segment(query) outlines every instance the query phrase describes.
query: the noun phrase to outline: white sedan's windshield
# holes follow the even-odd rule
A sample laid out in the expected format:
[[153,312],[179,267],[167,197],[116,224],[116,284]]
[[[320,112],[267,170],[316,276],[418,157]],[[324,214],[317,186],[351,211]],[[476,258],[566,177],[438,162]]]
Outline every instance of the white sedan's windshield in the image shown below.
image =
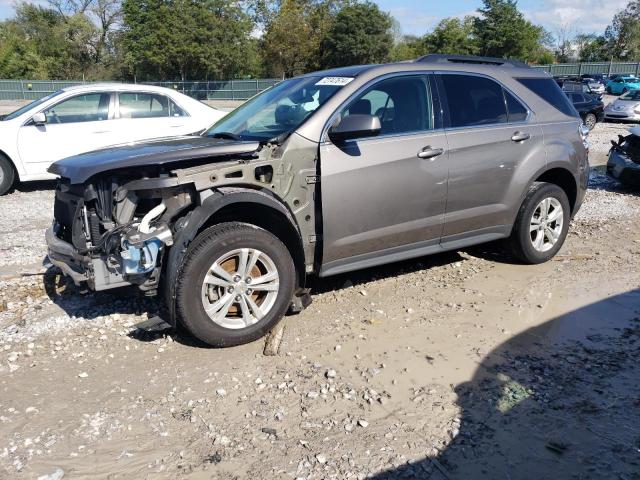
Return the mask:
[[62,91],[58,91],[42,98],[36,100],[5,116],[3,120],[11,120],[20,116],[31,109],[36,107],[42,104],[50,99],[55,97],[62,93]]
[[267,141],[291,132],[298,128],[303,122],[307,118],[330,98],[337,91],[352,80],[352,78],[342,77],[302,77],[281,82],[272,88],[255,97],[219,121],[205,133],[206,136],[244,140]]

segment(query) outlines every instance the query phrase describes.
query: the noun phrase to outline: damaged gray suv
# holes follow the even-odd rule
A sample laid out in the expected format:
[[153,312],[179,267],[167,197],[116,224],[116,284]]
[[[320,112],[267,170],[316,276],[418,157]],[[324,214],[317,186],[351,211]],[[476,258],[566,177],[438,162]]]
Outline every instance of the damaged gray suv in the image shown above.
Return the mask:
[[55,163],[49,170],[61,177],[56,193],[53,226],[46,233],[50,260],[77,283],[98,291],[134,285],[151,295],[161,293],[166,301],[169,322],[183,324],[194,336],[213,346],[232,346],[255,340],[271,329],[287,311],[300,311],[311,301],[305,280],[310,274],[323,277],[504,238],[519,260],[533,264],[552,259],[564,242],[571,219],[582,203],[588,179],[586,135],[576,111],[550,76],[516,61],[475,57],[428,56],[409,63],[359,66],[314,73],[287,80],[255,97],[201,134],[114,147],[69,158]]

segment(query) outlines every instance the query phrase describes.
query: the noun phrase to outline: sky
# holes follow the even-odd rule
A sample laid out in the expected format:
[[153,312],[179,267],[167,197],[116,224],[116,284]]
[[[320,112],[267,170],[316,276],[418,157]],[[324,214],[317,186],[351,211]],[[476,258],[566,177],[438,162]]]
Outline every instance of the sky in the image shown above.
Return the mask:
[[[519,0],[518,5],[528,19],[543,26],[556,36],[562,28],[572,34],[583,33],[602,33],[616,12],[624,8],[629,0]],[[374,0],[382,9],[390,13],[399,21],[403,33],[407,34],[422,35],[431,30],[442,18],[454,16],[462,17],[469,14],[474,14],[483,2],[479,0]],[[0,19],[8,18],[13,15],[13,6],[16,0],[0,0]]]

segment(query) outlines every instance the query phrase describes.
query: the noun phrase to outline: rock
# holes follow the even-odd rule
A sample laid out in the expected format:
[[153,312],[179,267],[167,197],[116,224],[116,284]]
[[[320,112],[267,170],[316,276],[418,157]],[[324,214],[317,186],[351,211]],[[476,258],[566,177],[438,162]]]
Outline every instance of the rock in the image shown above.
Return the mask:
[[313,399],[317,398],[319,395],[319,393],[315,391],[311,391],[307,393],[307,397]]
[[335,378],[337,374],[336,370],[330,369],[325,372],[325,374],[326,378],[331,379]]
[[224,388],[220,388],[216,390],[216,394],[221,397],[226,396],[227,393],[225,389]]
[[358,420],[358,425],[363,428],[367,428],[369,426],[369,422],[365,420],[361,419],[362,420]]
[[87,372],[82,372],[78,374],[78,377],[81,378],[87,378],[89,376]]
[[39,413],[39,410],[35,407],[31,406],[26,408],[25,411],[26,414],[35,414]]
[[11,362],[15,362],[18,360],[19,356],[20,355],[16,352],[11,352],[8,356],[8,361]]
[[59,480],[63,478],[64,476],[64,472],[61,468],[57,467],[52,473],[43,475],[37,477],[37,480]]
[[360,290],[359,294],[360,293],[363,296],[367,296],[367,294],[366,290]]
[[324,454],[320,453],[316,455],[316,459],[320,464],[324,464],[327,462],[327,458]]

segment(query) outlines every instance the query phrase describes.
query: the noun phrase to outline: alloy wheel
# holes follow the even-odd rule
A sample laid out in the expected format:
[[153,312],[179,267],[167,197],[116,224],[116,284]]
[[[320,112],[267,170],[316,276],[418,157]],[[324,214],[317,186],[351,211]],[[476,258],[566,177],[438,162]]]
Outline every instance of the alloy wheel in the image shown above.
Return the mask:
[[551,249],[557,242],[561,235],[564,222],[564,212],[561,204],[555,197],[549,197],[542,200],[534,210],[533,214],[530,221],[530,238],[534,249],[540,252],[545,252]]
[[260,250],[249,248],[243,248],[231,251],[220,257],[212,264],[204,278],[201,290],[201,296],[202,304],[207,315],[213,322],[225,328],[234,329],[244,328],[256,324],[268,314],[275,304],[279,290],[279,275],[274,261],[266,254]]

